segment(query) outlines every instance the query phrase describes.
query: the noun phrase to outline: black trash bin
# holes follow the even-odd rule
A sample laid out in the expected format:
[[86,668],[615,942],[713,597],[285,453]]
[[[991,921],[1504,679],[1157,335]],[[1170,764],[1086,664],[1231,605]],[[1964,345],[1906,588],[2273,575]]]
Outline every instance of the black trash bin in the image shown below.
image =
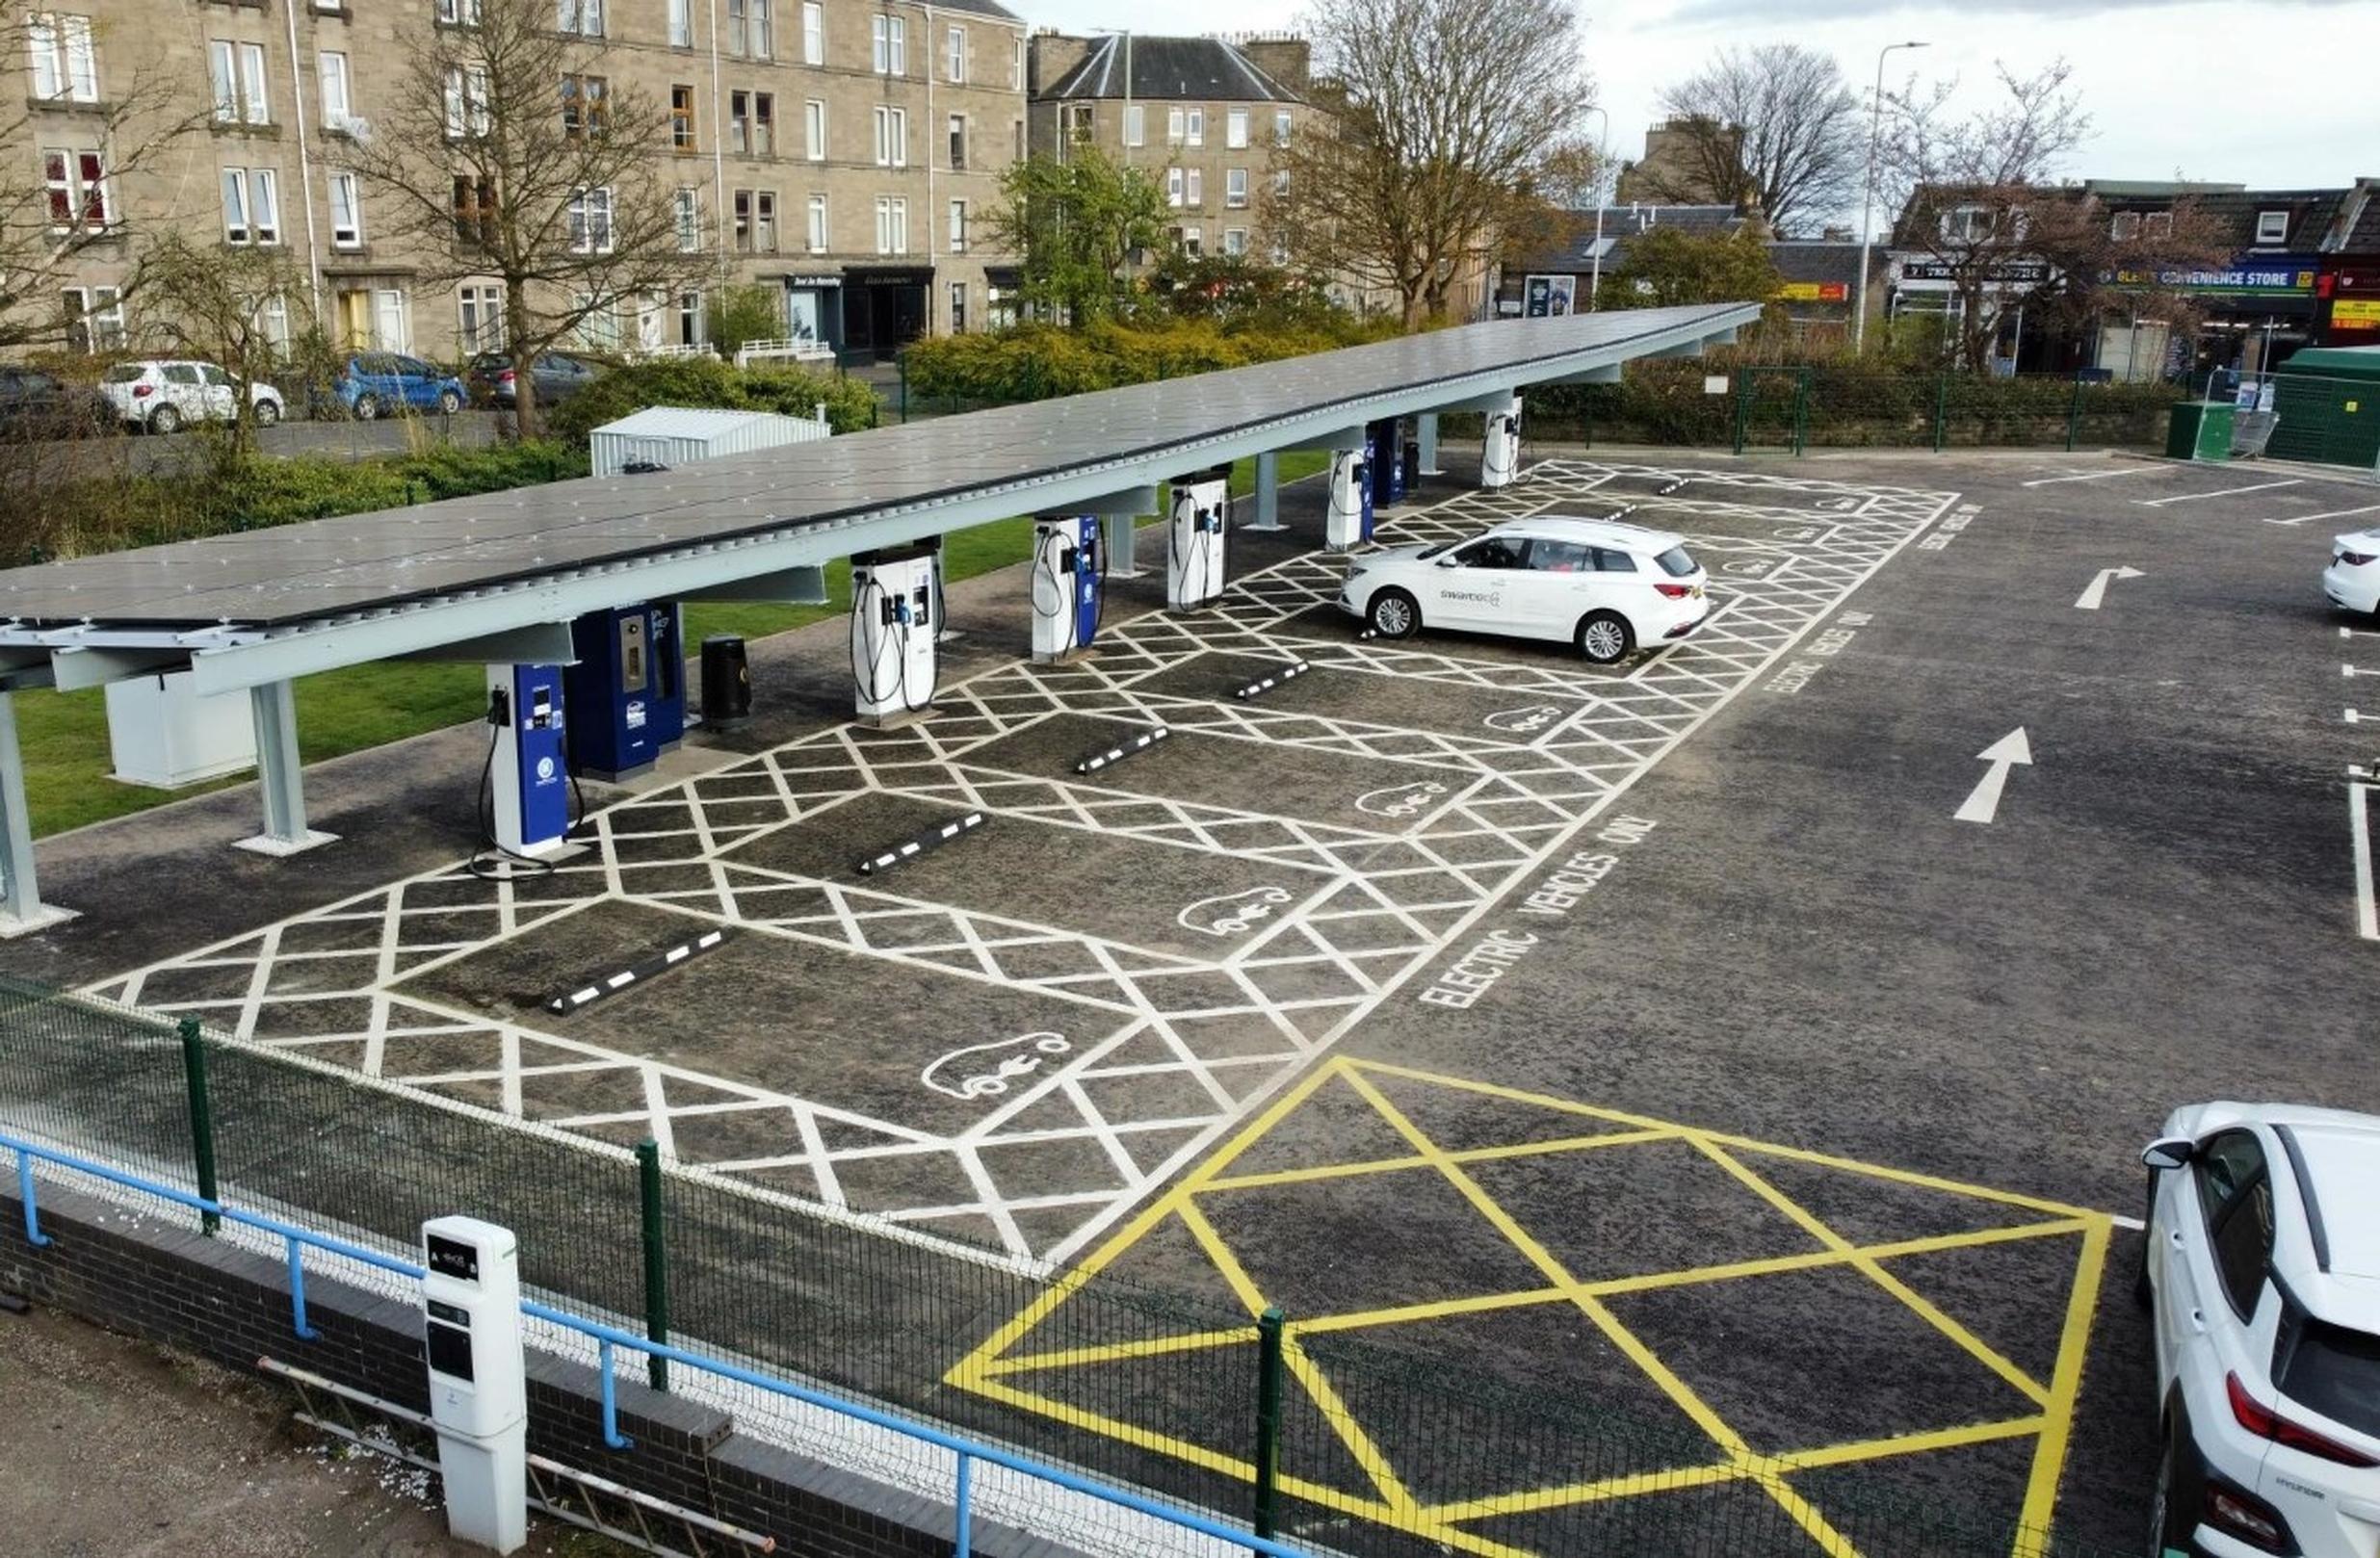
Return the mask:
[[749,716],[751,700],[746,643],[741,636],[721,635],[706,636],[702,643],[700,660],[702,714],[706,723],[721,724],[742,720]]
[[1400,457],[1403,488],[1408,497],[1419,493],[1421,481],[1421,468],[1420,446],[1418,439],[1405,439],[1401,445]]

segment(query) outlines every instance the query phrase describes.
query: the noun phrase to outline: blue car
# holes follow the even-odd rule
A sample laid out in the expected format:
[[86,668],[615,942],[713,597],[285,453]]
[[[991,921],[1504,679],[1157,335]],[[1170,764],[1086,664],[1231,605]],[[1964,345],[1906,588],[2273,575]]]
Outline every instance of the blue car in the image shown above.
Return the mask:
[[419,359],[394,352],[369,351],[352,354],[341,362],[327,388],[327,397],[356,420],[371,420],[393,412],[436,410],[451,413],[463,407],[468,394],[459,377]]

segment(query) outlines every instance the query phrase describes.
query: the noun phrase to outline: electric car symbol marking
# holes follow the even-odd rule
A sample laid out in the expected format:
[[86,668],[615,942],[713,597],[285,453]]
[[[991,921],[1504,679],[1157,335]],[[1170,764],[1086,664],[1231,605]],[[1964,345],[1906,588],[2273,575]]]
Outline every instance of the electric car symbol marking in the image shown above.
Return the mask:
[[1816,527],[1795,526],[1776,529],[1773,532],[1776,538],[1788,541],[1808,541],[1816,539],[1819,532]]
[[1434,782],[1400,785],[1372,792],[1358,797],[1355,802],[1356,809],[1371,815],[1399,819],[1415,817],[1425,810],[1432,799],[1447,792],[1447,786]]
[[1549,727],[1563,716],[1564,711],[1556,706],[1539,705],[1499,712],[1486,716],[1483,722],[1488,728],[1508,734],[1533,734]]
[[1260,888],[1198,900],[1181,911],[1176,920],[1184,928],[1219,937],[1228,937],[1244,933],[1259,922],[1270,916],[1274,907],[1291,901],[1292,895],[1287,889],[1268,885]]
[[1066,1054],[1072,1048],[1068,1040],[1055,1032],[1043,1031],[952,1051],[929,1064],[920,1075],[920,1080],[931,1090],[965,1102],[1006,1094],[1012,1079],[1033,1074],[1040,1068],[1046,1056]]

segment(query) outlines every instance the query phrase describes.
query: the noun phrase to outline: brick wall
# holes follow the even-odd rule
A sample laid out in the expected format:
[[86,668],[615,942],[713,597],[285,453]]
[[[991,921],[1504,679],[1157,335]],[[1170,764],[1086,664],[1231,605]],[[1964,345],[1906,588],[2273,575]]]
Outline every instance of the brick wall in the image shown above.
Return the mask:
[[[429,1400],[418,1310],[308,1270],[306,1288],[311,1342],[295,1337],[284,1262],[197,1232],[192,1219],[132,1216],[119,1206],[47,1184],[39,1193],[39,1222],[52,1242],[37,1250],[28,1241],[13,1181],[0,1197],[0,1287],[106,1326],[248,1371],[265,1355],[421,1412]],[[529,1363],[529,1450],[776,1539],[778,1552],[801,1558],[939,1558],[954,1551],[949,1504],[901,1492],[740,1434],[726,1413],[646,1389],[633,1359],[616,1373],[617,1421],[634,1446],[615,1452],[603,1441],[598,1375],[575,1362],[532,1352]],[[974,1549],[992,1558],[1061,1558],[1064,1548],[978,1520]]]

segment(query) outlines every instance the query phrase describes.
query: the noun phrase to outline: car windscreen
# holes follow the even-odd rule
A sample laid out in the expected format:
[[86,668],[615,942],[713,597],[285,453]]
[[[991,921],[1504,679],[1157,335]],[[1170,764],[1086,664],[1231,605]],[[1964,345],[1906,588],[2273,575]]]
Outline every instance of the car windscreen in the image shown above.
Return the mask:
[[1450,540],[1427,546],[1417,554],[1417,558],[1432,558],[1444,553],[1456,544],[1454,541]]
[[106,371],[103,381],[109,383],[124,383],[137,382],[144,377],[145,369],[141,364],[117,364]]
[[2338,1326],[2308,1316],[2292,1344],[2285,1335],[2286,1357],[2281,1362],[2279,1388],[2292,1400],[2323,1415],[2367,1434],[2380,1435],[2380,1336]]
[[1661,567],[1672,577],[1685,577],[1696,571],[1697,563],[1683,546],[1677,546],[1661,553],[1656,559]]

